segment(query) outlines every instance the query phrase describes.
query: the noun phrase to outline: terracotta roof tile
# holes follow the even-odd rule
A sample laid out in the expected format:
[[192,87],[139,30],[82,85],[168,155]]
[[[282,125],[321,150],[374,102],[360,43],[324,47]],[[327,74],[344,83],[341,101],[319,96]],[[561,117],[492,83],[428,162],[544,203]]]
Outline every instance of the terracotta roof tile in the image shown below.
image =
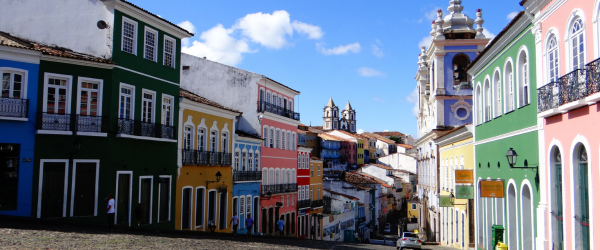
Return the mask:
[[320,133],[319,136],[320,137],[323,139],[327,140],[342,141],[351,142],[348,140],[343,138],[328,134],[322,133]]
[[184,89],[180,89],[180,97],[181,97],[200,103],[215,107],[229,111],[234,112],[241,114],[242,114],[242,112],[225,107],[220,104],[217,103],[206,98],[202,97]]
[[406,144],[397,144],[398,146],[409,149],[413,149],[414,147],[414,146]]
[[191,36],[194,36],[194,34],[185,29],[184,29],[177,25],[161,17],[146,10],[132,3],[125,0],[119,0],[121,1],[146,13],[151,15],[156,18],[161,20],[179,29],[187,33]]
[[359,198],[341,193],[337,192],[327,189],[322,189],[325,191],[329,192],[333,194],[338,195],[345,197],[349,199],[355,200],[359,200]]
[[383,136],[391,136],[400,137],[405,136],[404,134],[397,131],[389,131],[385,132],[373,132],[373,134],[375,134]]
[[396,144],[396,142],[382,136],[375,134],[366,132],[361,135],[363,135],[367,136],[367,137],[376,139],[380,140],[389,144]]

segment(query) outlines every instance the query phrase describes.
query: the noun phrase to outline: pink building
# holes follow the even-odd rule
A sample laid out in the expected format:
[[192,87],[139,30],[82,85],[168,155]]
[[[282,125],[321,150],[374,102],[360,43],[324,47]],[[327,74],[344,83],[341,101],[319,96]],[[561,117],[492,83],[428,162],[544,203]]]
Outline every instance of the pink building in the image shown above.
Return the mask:
[[537,245],[539,249],[600,249],[600,160],[600,132],[598,128],[600,121],[600,107],[597,103],[600,99],[600,63],[596,59],[600,56],[599,41],[599,10],[600,0],[545,0],[539,1],[525,0],[521,3],[526,7],[528,12],[535,14],[533,31],[536,36],[538,97],[538,111],[539,125],[544,126],[540,131],[540,156],[539,173],[541,190],[537,224],[538,232]]
[[283,233],[287,236],[296,236],[297,213],[296,208],[298,197],[297,171],[298,161],[296,133],[300,118],[298,113],[294,113],[294,98],[299,92],[268,78],[259,80],[258,104],[259,118],[261,122],[263,143],[261,150],[261,165],[263,179],[261,189],[261,232],[267,235],[279,234],[277,223],[282,217],[285,223]]

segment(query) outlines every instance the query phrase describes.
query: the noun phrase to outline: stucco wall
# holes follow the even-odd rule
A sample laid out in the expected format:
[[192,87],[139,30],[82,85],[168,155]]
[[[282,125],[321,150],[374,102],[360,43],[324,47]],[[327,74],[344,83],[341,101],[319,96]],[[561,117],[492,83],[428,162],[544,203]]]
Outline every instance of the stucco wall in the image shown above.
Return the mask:
[[394,169],[401,170],[405,170],[414,173],[416,173],[417,161],[415,157],[407,155],[400,153],[397,153],[383,157],[381,157],[377,159],[378,163],[388,166],[392,167]]
[[[180,82],[181,88],[187,90],[216,102],[226,107],[243,112],[242,116],[239,120],[236,128],[245,132],[253,134],[261,134],[260,123],[257,117],[258,87],[257,83],[263,76],[258,74],[229,66],[183,53],[181,55],[181,66],[190,66],[190,70],[182,70]],[[298,128],[294,128],[294,131]]]
[[[80,1],[64,0],[56,0],[51,3],[45,3],[34,0],[8,0],[2,2],[2,8],[0,8],[0,30],[21,37],[45,44],[55,45],[72,49],[72,50],[97,56],[110,56],[112,42],[109,38],[110,30],[97,28],[96,24],[100,19],[113,27],[114,10],[109,10],[103,2],[99,0]],[[61,18],[57,18],[59,12]]]

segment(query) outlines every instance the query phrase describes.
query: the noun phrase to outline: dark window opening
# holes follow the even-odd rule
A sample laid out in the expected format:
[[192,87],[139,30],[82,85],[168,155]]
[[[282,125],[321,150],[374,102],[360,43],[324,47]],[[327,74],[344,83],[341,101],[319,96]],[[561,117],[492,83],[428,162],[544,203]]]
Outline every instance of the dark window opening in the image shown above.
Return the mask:
[[205,194],[204,193],[204,189],[197,189],[196,194],[196,214],[195,219],[196,217],[195,226],[198,227],[203,227],[204,225],[204,198]]
[[0,210],[17,210],[18,183],[20,156],[20,144],[0,144]]
[[170,197],[170,179],[168,178],[159,178],[159,190],[160,188],[159,195],[159,222],[166,221],[170,220],[169,219],[169,209],[170,201],[169,203]]
[[[463,82],[467,82],[469,81],[469,77],[466,71],[465,72],[466,67],[470,64],[470,60],[468,56],[462,53],[455,56],[452,61],[453,69],[454,72],[453,77],[454,78],[453,83],[454,86],[458,85]],[[468,88],[468,86],[464,86],[460,88]]]

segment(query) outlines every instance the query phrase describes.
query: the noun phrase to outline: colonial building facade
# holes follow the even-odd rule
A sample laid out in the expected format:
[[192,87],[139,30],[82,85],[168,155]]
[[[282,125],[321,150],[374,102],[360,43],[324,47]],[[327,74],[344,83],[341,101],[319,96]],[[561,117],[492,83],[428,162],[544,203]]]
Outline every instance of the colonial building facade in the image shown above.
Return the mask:
[[449,13],[445,16],[442,10],[438,11],[437,18],[432,24],[432,29],[430,33],[432,41],[428,49],[423,48],[418,63],[419,67],[416,77],[417,84],[416,88],[419,94],[418,105],[417,125],[419,138],[415,144],[418,154],[418,169],[419,181],[418,194],[420,202],[421,231],[425,234],[428,241],[440,241],[440,230],[439,185],[438,171],[441,162],[439,148],[434,141],[436,137],[455,127],[472,122],[473,118],[471,81],[465,71],[466,66],[477,56],[478,51],[482,51],[490,40],[483,34],[483,22],[481,10],[477,10],[475,20],[462,13],[463,7],[460,0],[452,0],[448,9]]

